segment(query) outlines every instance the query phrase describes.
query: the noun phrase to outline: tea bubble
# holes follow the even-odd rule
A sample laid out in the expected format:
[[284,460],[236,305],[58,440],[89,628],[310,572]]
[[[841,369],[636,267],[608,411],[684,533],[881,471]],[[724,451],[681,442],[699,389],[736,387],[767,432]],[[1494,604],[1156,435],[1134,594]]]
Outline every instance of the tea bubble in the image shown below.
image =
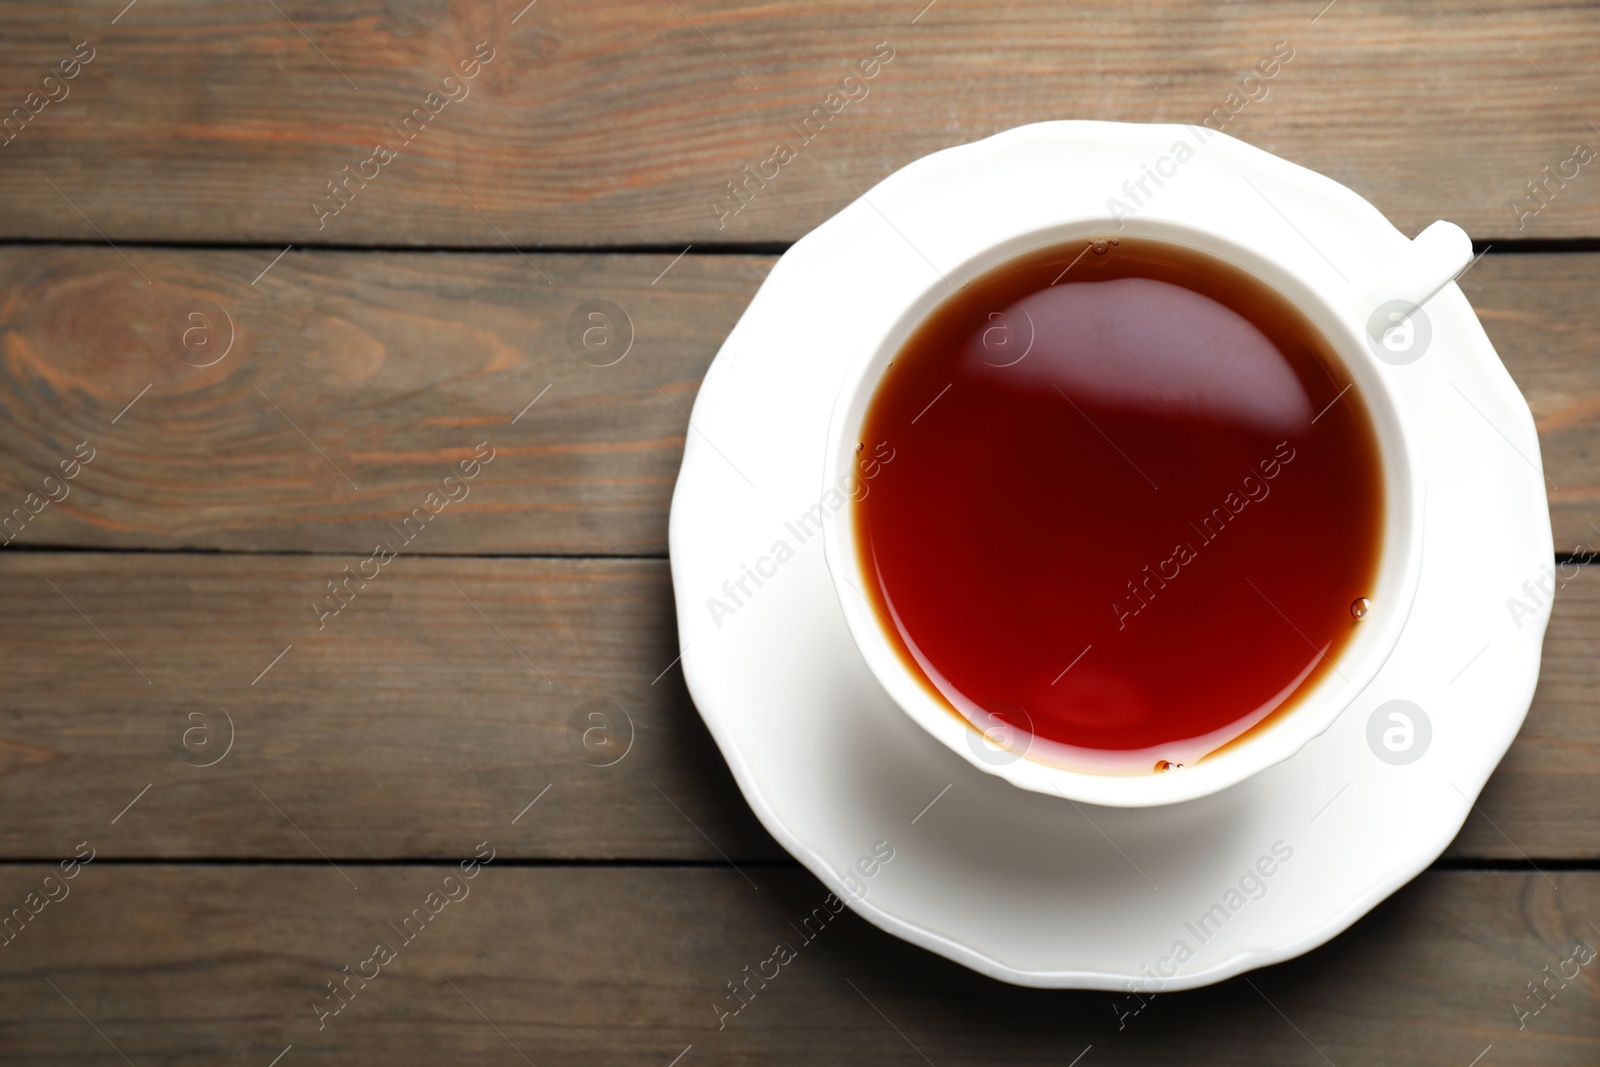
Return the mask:
[[1370,612],[1370,602],[1368,598],[1360,597],[1353,601],[1350,607],[1350,612],[1353,617],[1359,620],[1364,618]]
[[1181,770],[1184,768],[1184,764],[1172,762],[1165,760],[1159,760],[1155,765],[1156,772],[1165,772]]
[[1092,242],[1091,247],[1092,251],[1098,255],[1103,255],[1107,253],[1110,246],[1119,243],[1117,239],[1097,239]]

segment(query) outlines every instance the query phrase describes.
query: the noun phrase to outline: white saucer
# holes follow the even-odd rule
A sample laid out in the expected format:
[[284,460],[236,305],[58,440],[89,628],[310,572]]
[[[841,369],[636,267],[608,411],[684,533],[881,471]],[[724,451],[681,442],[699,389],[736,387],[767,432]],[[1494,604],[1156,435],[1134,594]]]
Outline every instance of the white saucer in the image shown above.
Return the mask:
[[[1189,128],[1060,121],[1025,127],[928,157],[897,172],[794,246],[777,264],[708,371],[696,403],[670,518],[671,562],[686,683],[748,802],[769,831],[825,884],[875,925],[1000,980],[1035,986],[1155,990],[1197,987],[1300,954],[1332,938],[1433,861],[1449,843],[1522,722],[1535,686],[1549,602],[1515,619],[1507,602],[1551,570],[1554,552],[1533,418],[1454,283],[1427,304],[1432,346],[1417,362],[1391,368],[1423,440],[1427,507],[1422,576],[1413,612],[1391,660],[1332,727],[1293,758],[1218,795],[1162,808],[1102,809],[1024,791],[967,764],[918,727],[879,687],[851,642],[817,536],[798,537],[799,518],[818,503],[829,411],[866,319],[902,306],[949,249],[938,222],[940,196],[984,205],[997,234],[1104,210],[1104,200]],[[1250,176],[1230,210],[1273,210],[1272,240],[1309,241],[1335,272],[1359,273],[1372,250],[1405,240],[1370,204],[1338,184],[1219,134],[1183,166]],[[1396,698],[1421,707],[1432,733],[1408,765],[1381,760],[1367,739],[1375,711]],[[1152,216],[1192,211],[1181,171],[1147,207]],[[894,848],[889,863],[858,865],[880,841]],[[765,572],[732,600],[746,565]],[[713,618],[710,597],[734,608]]]

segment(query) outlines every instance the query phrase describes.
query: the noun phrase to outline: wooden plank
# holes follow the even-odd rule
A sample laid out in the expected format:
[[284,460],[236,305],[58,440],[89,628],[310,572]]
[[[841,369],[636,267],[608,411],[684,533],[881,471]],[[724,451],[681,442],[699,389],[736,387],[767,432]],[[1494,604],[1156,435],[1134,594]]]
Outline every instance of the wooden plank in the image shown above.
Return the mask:
[[1556,547],[1559,552],[1582,554],[1600,552],[1600,387],[1600,302],[1594,298],[1600,282],[1600,256],[1578,254],[1495,257],[1491,252],[1460,281],[1499,354],[1528,401],[1538,428],[1543,465],[1551,484],[1547,485]]
[[[17,536],[20,543],[368,552],[390,522],[412,513],[484,441],[497,456],[426,536],[425,552],[665,553],[667,513],[697,382],[772,262],[744,257],[687,257],[659,279],[671,256],[539,256],[552,286],[519,256],[291,253],[272,266],[273,253],[151,250],[133,252],[151,287],[110,250],[11,247],[0,253],[0,338],[9,372],[0,374],[0,405],[11,414],[0,431],[0,478],[9,512],[85,440],[98,452],[59,506],[48,506]],[[569,322],[594,299],[622,307],[613,342],[627,351],[621,360],[568,345]],[[231,332],[234,346],[214,366],[208,363]]]
[[[0,675],[6,679],[0,734],[0,857],[41,857],[92,832],[107,856],[390,859],[452,856],[463,826],[490,826],[507,856],[560,859],[769,860],[785,856],[750,814],[681,684],[667,566],[662,560],[464,560],[406,556],[361,569],[362,557],[246,556],[34,552],[0,557]],[[1592,653],[1600,626],[1600,573],[1589,567],[1560,591],[1538,694],[1526,727],[1450,854],[1461,859],[1600,858],[1600,811],[1595,808],[1600,670]],[[311,605],[346,568],[379,574],[320,629]]]
[[[716,859],[718,846],[737,857],[782,856],[741,799],[681,683],[667,567],[662,561],[449,560],[405,555],[363,567],[367,557],[265,557],[30,553],[0,559],[0,586],[11,609],[0,622],[0,669],[6,679],[0,748],[0,851],[9,856],[47,854],[60,838],[116,824],[110,855],[169,857],[448,857],[461,825],[491,825],[506,852],[530,857]],[[312,603],[337,604],[326,583],[375,570],[373,581],[340,586],[351,602],[320,622]],[[583,745],[590,701],[599,701],[614,745]]]
[[[151,287],[108,248],[0,248],[0,402],[11,415],[0,427],[0,503],[14,509],[84,440],[98,450],[60,505],[48,506],[14,537],[28,545],[367,552],[389,522],[410,513],[475,444],[488,440],[499,458],[428,534],[427,553],[665,554],[668,509],[696,384],[774,260],[769,257],[540,255],[547,286],[518,255],[292,252],[274,264],[272,252],[132,250]],[[1600,340],[1600,255],[1490,253],[1462,281],[1539,421],[1559,549],[1577,552],[1600,542]],[[609,367],[582,362],[568,343],[568,322],[582,305],[608,300],[626,313],[635,341],[625,357]],[[196,368],[209,357],[168,343],[168,321],[198,300],[212,301],[235,326],[235,347],[214,367]]]
[[1488,856],[1514,861],[1536,856],[1600,858],[1600,814],[1592,800],[1597,793],[1588,768],[1600,750],[1600,719],[1595,706],[1600,697],[1600,659],[1594,652],[1600,641],[1600,569],[1590,566],[1580,570],[1569,563],[1558,567],[1554,610],[1545,638],[1538,689],[1522,729],[1488,784],[1447,855],[1457,859]]
[[[1600,143],[1581,106],[1600,95],[1600,23],[1591,7],[1509,0],[1438,7],[1392,0],[1337,6],[1211,5],[1198,0],[1068,6],[1037,0],[993,8],[959,0],[865,8],[846,0],[749,5],[721,0],[537,6],[506,0],[460,12],[415,0],[335,5],[144,1],[113,20],[104,4],[7,3],[1,12],[0,104],[39,111],[13,133],[0,174],[4,237],[447,246],[788,241],[799,237],[882,176],[927,153],[1029,122],[1062,117],[1199,123],[1220,108],[1225,131],[1343,181],[1412,232],[1443,216],[1482,238],[1600,236],[1600,185],[1574,157],[1575,145]],[[728,218],[727,182],[746,180],[741,165],[766,170],[746,208]],[[61,88],[42,81],[82,41],[95,57]],[[443,81],[483,41],[494,57],[465,84]],[[1292,58],[1265,81],[1244,79],[1281,45]],[[1530,214],[1512,202],[1565,165]],[[327,219],[332,181],[349,179],[348,206]],[[891,57],[867,81],[843,81],[876,54]],[[422,113],[409,140],[396,129],[417,108]],[[768,165],[780,140],[796,158]],[[380,141],[397,155],[381,164],[373,151]]]
[[[355,891],[327,867],[86,866],[67,884],[71,894],[44,909],[0,955],[0,1037],[15,1062],[73,1064],[223,1062],[267,1063],[293,1045],[281,1063],[381,1063],[789,1064],[1068,1064],[1092,1045],[1082,1064],[1347,1064],[1464,1067],[1492,1045],[1486,1064],[1591,1065],[1600,1053],[1592,963],[1578,964],[1600,939],[1586,920],[1600,911],[1600,874],[1445,872],[1427,874],[1333,942],[1299,959],[1197,992],[1136,998],[1124,994],[1027,990],[995,982],[899,941],[846,912],[800,937],[795,928],[828,899],[820,884],[795,870],[757,870],[757,889],[728,869],[508,869],[497,859],[469,881],[443,881],[456,867],[357,867]],[[761,969],[781,941],[794,952],[724,1025],[713,1004],[737,1005],[727,985]],[[0,901],[20,903],[53,868],[27,866],[0,870]],[[1513,1013],[1547,969],[1588,976],[1562,985],[1553,977],[1538,1015]],[[447,890],[456,897],[428,921],[397,932],[402,919]],[[460,826],[456,850],[465,858],[497,828]],[[360,970],[371,978],[349,980],[345,1002],[328,985]],[[391,952],[381,970],[373,958],[379,942]]]

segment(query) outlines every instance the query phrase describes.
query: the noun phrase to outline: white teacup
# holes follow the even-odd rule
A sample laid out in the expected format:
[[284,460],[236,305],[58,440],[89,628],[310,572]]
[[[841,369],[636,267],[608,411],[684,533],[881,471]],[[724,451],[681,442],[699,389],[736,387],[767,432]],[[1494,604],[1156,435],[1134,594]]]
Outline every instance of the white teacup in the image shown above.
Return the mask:
[[1269,256],[1240,243],[1240,221],[1221,212],[1215,221],[1197,213],[1178,220],[1151,211],[1146,218],[1078,220],[1021,233],[979,249],[929,283],[850,368],[835,401],[827,438],[823,485],[832,488],[860,476],[858,465],[874,446],[860,437],[864,416],[884,370],[912,332],[951,292],[995,267],[1038,248],[1122,233],[1182,245],[1243,269],[1276,290],[1314,324],[1348,371],[1371,414],[1379,445],[1384,483],[1384,532],[1369,614],[1322,678],[1296,697],[1291,707],[1227,746],[1180,770],[1139,774],[1095,774],[1052,759],[1051,746],[997,720],[958,711],[916,665],[907,663],[866,592],[870,580],[859,564],[855,510],[848,507],[825,528],[825,551],[836,592],[856,645],[879,683],[912,719],[965,760],[1022,788],[1105,806],[1150,806],[1187,800],[1221,790],[1290,757],[1328,728],[1374,678],[1398,642],[1416,592],[1420,567],[1425,495],[1418,446],[1392,376],[1408,359],[1391,341],[1390,327],[1412,328],[1406,316],[1444,286],[1471,260],[1470,242],[1458,226],[1437,222],[1398,253],[1385,251],[1359,284],[1329,284],[1279,241]]

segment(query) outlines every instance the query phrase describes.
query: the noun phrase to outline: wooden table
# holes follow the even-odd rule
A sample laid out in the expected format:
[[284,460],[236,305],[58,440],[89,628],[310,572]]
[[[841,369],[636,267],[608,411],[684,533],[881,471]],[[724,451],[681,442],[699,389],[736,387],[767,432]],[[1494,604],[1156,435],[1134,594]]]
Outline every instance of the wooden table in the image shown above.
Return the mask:
[[[1600,539],[1600,173],[1572,160],[1600,144],[1600,8],[1513,0],[1079,3],[639,3],[238,0],[71,0],[0,6],[0,138],[0,512],[12,516],[0,562],[0,903],[12,924],[0,953],[0,1062],[24,1064],[541,1064],[865,1063],[1593,1064],[1600,1060],[1599,963],[1533,1001],[1528,987],[1600,935],[1600,577],[1579,563]],[[823,892],[756,824],[690,702],[678,670],[665,532],[669,499],[699,378],[779,252],[870,184],[920,155],[1030,121],[1067,117],[1202,122],[1348,183],[1409,233],[1448,217],[1491,248],[1461,282],[1537,417],[1564,573],[1528,723],[1444,859],[1349,931],[1307,957],[1208,989],[1149,1000],[1008,988],[846,917],[722,1030],[712,1005]],[[568,339],[575,309],[593,299],[626,309],[634,346],[611,367],[580,360]],[[828,118],[775,178],[745,178],[818,107]],[[623,725],[583,741],[595,700],[631,715],[632,749],[611,766],[593,750],[623,745]],[[828,97],[883,42],[894,57],[835,114]],[[1271,79],[1245,75],[1287,47]]]

